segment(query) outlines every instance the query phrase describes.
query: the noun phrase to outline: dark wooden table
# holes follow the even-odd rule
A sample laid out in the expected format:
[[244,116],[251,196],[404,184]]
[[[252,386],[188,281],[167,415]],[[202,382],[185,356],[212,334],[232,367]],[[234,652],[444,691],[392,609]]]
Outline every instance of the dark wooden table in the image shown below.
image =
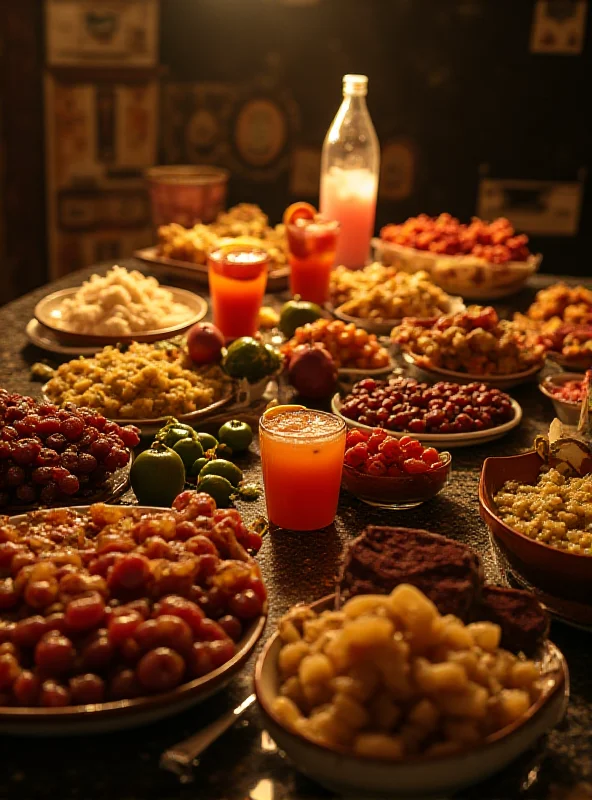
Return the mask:
[[[21,800],[190,800],[309,800],[331,797],[321,788],[302,776],[275,748],[261,729],[257,708],[251,708],[246,717],[207,751],[189,784],[180,784],[174,776],[159,769],[160,752],[237,705],[251,690],[252,662],[226,690],[202,705],[170,719],[133,731],[68,739],[25,739],[1,737],[0,799]],[[297,601],[311,601],[331,591],[342,547],[368,523],[388,523],[424,527],[466,542],[482,555],[488,580],[501,582],[505,580],[492,554],[487,531],[479,516],[477,494],[480,466],[487,455],[508,455],[529,449],[536,433],[545,430],[553,417],[551,404],[538,392],[535,383],[511,391],[525,411],[521,426],[501,440],[482,446],[453,451],[453,480],[442,495],[416,509],[393,513],[369,508],[343,492],[335,525],[321,532],[300,534],[283,532],[269,534],[259,556],[270,597],[269,634],[279,616]],[[495,778],[462,794],[468,800],[565,800],[581,800],[592,796],[592,635],[554,622],[550,635],[567,657],[571,673],[571,702],[564,722],[550,734],[546,743]],[[76,285],[93,272],[105,270],[108,264],[74,274],[0,309],[0,387],[38,396],[41,385],[30,380],[29,368],[33,362],[52,357],[28,344],[24,331],[36,302],[51,290]],[[526,308],[535,293],[532,287],[499,306],[501,312]],[[254,453],[241,464],[249,476],[260,480],[259,459]],[[248,520],[264,513],[264,500],[240,507]],[[553,279],[538,278],[536,288]],[[140,266],[130,260],[125,266]]]

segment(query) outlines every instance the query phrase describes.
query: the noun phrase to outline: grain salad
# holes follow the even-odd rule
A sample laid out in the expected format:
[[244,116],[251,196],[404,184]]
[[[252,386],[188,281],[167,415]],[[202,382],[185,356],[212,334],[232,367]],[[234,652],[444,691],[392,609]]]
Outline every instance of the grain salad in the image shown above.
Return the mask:
[[228,393],[230,381],[217,364],[204,368],[192,368],[187,356],[179,346],[132,343],[129,348],[121,350],[115,347],[106,347],[92,358],[79,358],[61,365],[44,389],[50,401],[59,405],[70,403],[95,409],[111,419],[153,419],[168,415],[179,416],[207,407]]
[[557,470],[543,468],[536,484],[532,485],[511,481],[506,482],[494,498],[500,517],[507,525],[532,539],[559,549],[578,554],[592,556],[592,473],[582,477],[566,477]]

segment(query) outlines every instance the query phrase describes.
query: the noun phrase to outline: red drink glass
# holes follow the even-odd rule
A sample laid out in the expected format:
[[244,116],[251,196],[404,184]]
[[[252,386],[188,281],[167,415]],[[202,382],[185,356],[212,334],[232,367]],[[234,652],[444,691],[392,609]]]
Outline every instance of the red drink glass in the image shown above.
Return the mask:
[[335,220],[327,220],[317,215],[311,220],[301,218],[292,223],[286,225],[286,229],[289,251],[289,260],[291,269],[290,286],[293,295],[299,295],[301,299],[323,305],[329,298],[330,274],[334,263],[339,233],[339,223]]
[[266,287],[269,259],[268,253],[261,248],[238,245],[226,245],[213,251],[208,256],[208,268],[209,284],[213,310],[214,323],[228,340],[246,336],[253,336],[259,328],[259,314]]

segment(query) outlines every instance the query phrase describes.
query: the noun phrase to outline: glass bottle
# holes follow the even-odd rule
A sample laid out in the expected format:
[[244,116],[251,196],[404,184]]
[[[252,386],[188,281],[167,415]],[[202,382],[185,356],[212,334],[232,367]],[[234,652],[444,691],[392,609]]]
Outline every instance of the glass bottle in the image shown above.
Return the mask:
[[368,77],[364,75],[345,75],[343,79],[343,101],[325,137],[322,153],[320,191],[320,212],[325,218],[339,220],[340,230],[335,263],[354,269],[363,267],[368,261],[374,227],[380,163],[380,153],[378,139],[366,103]]

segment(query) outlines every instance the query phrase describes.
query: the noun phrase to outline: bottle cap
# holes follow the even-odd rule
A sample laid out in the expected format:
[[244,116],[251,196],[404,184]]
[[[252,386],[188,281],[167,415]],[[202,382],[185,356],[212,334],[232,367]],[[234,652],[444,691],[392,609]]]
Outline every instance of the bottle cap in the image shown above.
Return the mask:
[[366,75],[356,74],[348,74],[343,77],[343,90],[344,94],[364,96],[367,94],[368,77]]

